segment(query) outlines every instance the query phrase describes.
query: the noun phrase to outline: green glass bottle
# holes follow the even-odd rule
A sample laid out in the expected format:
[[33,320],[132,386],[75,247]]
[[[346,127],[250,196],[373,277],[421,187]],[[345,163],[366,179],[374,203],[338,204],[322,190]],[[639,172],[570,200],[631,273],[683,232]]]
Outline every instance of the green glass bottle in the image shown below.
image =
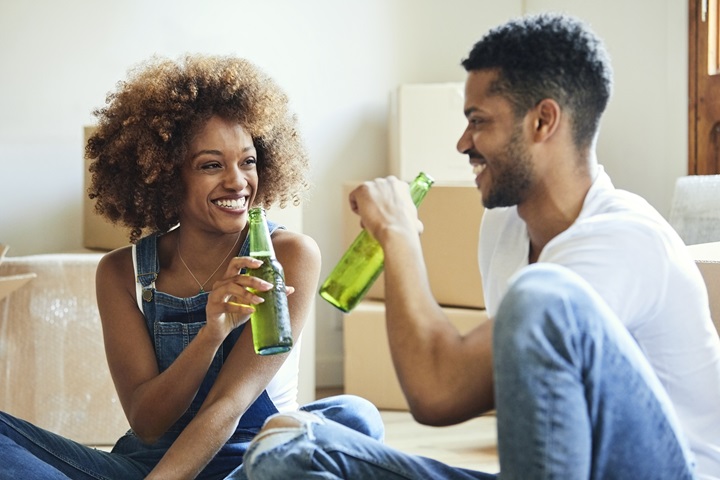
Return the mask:
[[[379,244],[367,231],[363,229],[342,257],[320,288],[320,296],[331,304],[344,312],[349,312],[360,302],[382,271],[384,263],[384,256],[382,248]],[[421,171],[410,185],[410,194],[416,206],[420,204],[435,181],[428,175]]]
[[288,307],[283,267],[276,259],[266,219],[266,215],[263,207],[254,207],[249,210],[249,253],[251,257],[261,260],[263,264],[257,269],[248,269],[248,275],[258,277],[274,285],[273,289],[263,292],[252,290],[253,293],[263,298],[264,302],[254,306],[255,310],[250,319],[252,329],[255,352],[260,355],[270,355],[282,353],[291,350],[293,343],[292,331]]

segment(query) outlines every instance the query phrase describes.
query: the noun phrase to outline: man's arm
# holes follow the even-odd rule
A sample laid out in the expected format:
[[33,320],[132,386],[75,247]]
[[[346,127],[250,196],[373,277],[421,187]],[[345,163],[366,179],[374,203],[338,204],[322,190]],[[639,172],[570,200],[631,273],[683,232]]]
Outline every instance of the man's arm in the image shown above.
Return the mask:
[[450,322],[432,295],[423,258],[418,232],[422,228],[417,217],[417,211],[410,198],[407,184],[391,177],[365,183],[351,193],[351,204],[355,212],[359,214],[363,225],[383,246],[385,257],[385,287],[387,328],[392,357],[399,380],[413,415],[419,422],[434,425],[449,425],[469,419],[493,408],[492,343],[492,320],[487,321],[463,337]]

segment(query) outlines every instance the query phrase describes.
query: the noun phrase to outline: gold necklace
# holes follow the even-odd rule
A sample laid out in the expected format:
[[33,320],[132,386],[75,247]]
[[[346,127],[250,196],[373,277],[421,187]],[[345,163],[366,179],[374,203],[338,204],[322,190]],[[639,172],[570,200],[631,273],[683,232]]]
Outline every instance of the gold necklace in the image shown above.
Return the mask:
[[179,258],[186,269],[195,281],[200,287],[199,294],[205,293],[204,286],[210,281],[227,259],[234,250],[238,242],[242,232],[238,236],[230,250],[223,259],[217,267],[208,278],[205,282],[201,283],[189,268],[182,256],[180,252],[180,238],[178,233],[177,241],[176,245]]

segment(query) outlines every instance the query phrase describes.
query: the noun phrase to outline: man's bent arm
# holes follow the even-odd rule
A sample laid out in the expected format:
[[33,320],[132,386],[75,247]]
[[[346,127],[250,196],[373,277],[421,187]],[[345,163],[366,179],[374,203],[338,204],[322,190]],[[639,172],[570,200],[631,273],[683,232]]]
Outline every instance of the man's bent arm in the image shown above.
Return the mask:
[[432,295],[418,235],[415,231],[390,226],[383,230],[382,242],[385,254],[385,285],[387,330],[392,357],[400,383],[413,415],[419,422],[432,425],[448,425],[464,421],[494,408],[492,358],[492,338],[493,320],[488,320],[464,336],[451,323]]

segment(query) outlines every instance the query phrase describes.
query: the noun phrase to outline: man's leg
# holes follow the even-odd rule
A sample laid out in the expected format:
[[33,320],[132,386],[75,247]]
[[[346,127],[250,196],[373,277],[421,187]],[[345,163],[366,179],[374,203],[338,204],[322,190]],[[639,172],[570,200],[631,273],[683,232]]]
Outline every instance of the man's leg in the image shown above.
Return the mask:
[[313,479],[371,479],[386,480],[431,479],[460,480],[495,479],[496,476],[452,467],[428,458],[409,455],[388,447],[381,442],[368,436],[317,415],[306,412],[296,412],[287,414],[279,414],[270,418],[261,432],[252,443],[246,455],[243,467],[227,478],[260,480]]
[[384,441],[384,426],[382,418],[376,406],[369,401],[361,397],[353,395],[339,395],[320,399],[300,407],[301,411],[311,412],[345,426],[380,441]]
[[633,338],[605,303],[583,279],[565,268],[549,264],[535,264],[527,268],[517,276],[499,307],[494,326],[494,372],[500,464],[503,479],[581,478],[643,478],[679,480],[692,477],[692,457],[680,432],[670,400]]

